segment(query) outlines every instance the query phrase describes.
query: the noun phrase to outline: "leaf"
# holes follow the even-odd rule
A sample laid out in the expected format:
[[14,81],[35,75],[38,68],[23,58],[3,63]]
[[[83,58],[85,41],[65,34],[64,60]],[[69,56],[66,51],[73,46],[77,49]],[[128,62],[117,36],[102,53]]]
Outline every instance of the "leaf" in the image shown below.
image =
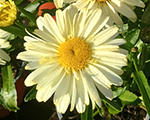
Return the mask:
[[100,116],[104,117],[105,115],[105,109],[102,107],[100,107],[96,105],[97,111],[93,114],[93,118],[97,113],[98,112]]
[[126,102],[130,103],[135,101],[138,97],[134,94],[131,92],[127,90],[125,90],[125,92],[119,96],[120,100]]
[[146,23],[148,26],[150,23],[150,2],[147,7],[146,8],[146,9],[143,15],[141,21],[142,19],[142,22]]
[[118,103],[117,105],[117,102],[115,102],[112,100],[107,99],[103,94],[99,92],[100,98],[110,106],[113,108],[117,111],[121,111],[121,108]]
[[[134,71],[134,79],[136,82],[141,93],[143,100],[144,103],[146,107],[147,112],[150,116],[150,92],[149,94],[150,89],[149,84],[148,85],[147,80],[143,72],[142,71],[138,72],[136,68],[136,71]],[[137,67],[136,65],[135,67]]]
[[138,41],[139,39],[140,30],[138,29],[128,32],[127,37],[126,35],[125,40],[128,42],[124,45],[122,45],[123,47],[124,48],[128,50],[128,51],[132,50],[130,49],[133,48]]
[[36,17],[34,15],[23,8],[19,6],[17,6],[20,11],[21,12],[30,20],[34,23],[36,24]]
[[126,87],[122,88],[118,88],[118,90],[114,91],[113,92],[113,98],[115,98],[121,95],[126,89]]
[[143,70],[143,69],[145,66],[146,62],[149,58],[149,56],[150,52],[147,45],[145,44],[143,44],[142,49],[142,51],[139,58],[139,70]]
[[14,79],[12,73],[11,65],[9,64],[6,65],[1,67],[3,68],[1,68],[2,72],[3,86],[0,93],[0,104],[1,104],[7,109],[11,111],[18,112],[16,111],[20,109],[17,107],[17,94],[14,83]]
[[121,111],[119,111],[110,106],[108,108],[109,113],[112,114],[117,114]]
[[22,29],[14,25],[6,27],[0,27],[0,28],[13,34],[22,38],[27,35],[27,34],[24,29]]
[[81,114],[81,120],[92,120],[93,119],[93,115],[92,104],[90,103],[87,107],[86,105],[86,109],[85,112]]
[[[31,13],[33,13],[36,9],[37,11],[38,6],[40,5],[40,1],[39,0],[35,0],[37,1],[34,1],[24,8],[25,10]],[[25,17],[25,14],[21,13],[20,16]]]
[[24,101],[27,102],[31,100],[36,98],[36,92],[37,94],[36,86],[35,86],[28,92],[29,93],[25,96]]
[[14,0],[16,6],[17,5],[18,5],[22,2],[24,1],[22,0]]

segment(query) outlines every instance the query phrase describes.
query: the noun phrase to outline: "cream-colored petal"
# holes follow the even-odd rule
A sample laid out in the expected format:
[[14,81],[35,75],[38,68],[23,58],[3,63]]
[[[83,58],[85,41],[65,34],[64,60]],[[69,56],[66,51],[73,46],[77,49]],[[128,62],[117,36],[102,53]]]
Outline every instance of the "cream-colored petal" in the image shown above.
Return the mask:
[[34,41],[38,41],[38,40],[34,38],[29,36],[25,36],[24,39],[25,41],[30,42]]
[[86,20],[87,14],[88,11],[86,9],[82,9],[79,13],[76,14],[73,20],[73,36],[76,37],[80,37],[82,32],[83,31]]
[[126,56],[123,54],[118,52],[104,51],[94,50],[96,51],[94,51],[92,56],[96,56],[95,57],[97,56],[99,58],[103,57],[114,58],[118,59],[118,58],[122,59],[126,59]]
[[0,65],[5,65],[6,63],[6,61],[5,61],[0,58]]
[[[119,75],[122,75],[123,73],[123,69],[122,71],[121,67],[116,66],[112,64],[107,63],[105,62],[99,61],[98,65],[99,64],[100,64],[114,72]],[[94,64],[96,64],[95,62]]]
[[118,51],[119,50],[119,46],[115,45],[99,45],[101,46],[96,46],[94,47],[93,45],[92,50],[93,54],[94,52],[105,51]]
[[120,76],[115,73],[109,69],[99,64],[100,65],[97,64],[96,66],[108,79],[111,83],[118,86],[122,85],[123,81]]
[[64,3],[71,3],[76,1],[78,0],[64,0]]
[[[61,81],[63,78],[65,74],[65,73],[62,67],[60,66],[58,66],[60,65],[56,63],[56,64],[51,65],[48,71],[44,71],[46,72],[41,74],[43,75],[39,75],[41,76],[37,78],[32,80],[34,82],[38,83],[38,85],[36,87],[37,90],[42,89],[46,86],[48,85],[53,87],[54,86],[56,85],[56,80],[58,84],[58,81]],[[44,78],[39,78],[42,77]],[[60,78],[61,76],[62,78]],[[41,79],[43,80],[40,80]]]
[[24,43],[25,49],[29,51],[43,53],[43,54],[56,55],[56,54],[58,51],[57,52],[58,46],[54,44],[53,46],[53,44],[45,43],[39,41],[35,41],[33,42],[28,42]]
[[106,57],[96,58],[96,55],[95,58],[96,60],[102,62],[100,61],[104,62],[117,66],[126,66],[127,64],[127,60],[126,59],[122,59],[121,57],[121,59],[117,58],[118,59],[114,58],[108,57],[110,58]]
[[95,82],[94,82],[96,86],[103,95],[107,98],[111,100],[112,100],[113,96],[113,92],[112,92],[111,88],[106,88],[103,86]]
[[72,85],[72,89],[71,87],[72,91],[71,104],[70,111],[73,111],[74,107],[76,103],[77,99],[79,96],[77,96],[77,90],[75,77],[73,76],[72,82],[73,80]]
[[54,3],[57,9],[60,8],[62,8],[63,2],[63,0],[53,0]]
[[36,96],[36,98],[38,102],[42,102],[43,100],[43,96],[46,91],[47,90],[49,86],[46,86],[46,87],[42,89],[37,91]]
[[[84,35],[82,35],[84,39],[85,38],[86,38],[91,34],[89,34],[98,22],[99,22],[101,14],[102,11],[98,9],[97,9],[93,11],[93,15],[92,13],[88,19],[86,19],[86,23],[84,27],[83,32],[82,34]],[[94,32],[95,32],[95,31],[94,30]]]
[[60,41],[60,43],[65,41],[62,35],[60,34],[59,30],[55,21],[50,14],[46,13],[44,15],[45,27],[47,27],[50,33],[56,38],[59,43]]
[[64,114],[66,111],[68,107],[70,102],[70,98],[69,94],[67,94],[63,95],[60,99],[60,102],[57,106],[56,104],[57,108],[57,111],[60,113]]
[[6,36],[10,36],[11,33],[8,32],[1,29],[0,30],[0,39],[3,38],[8,37]]
[[10,46],[9,42],[8,42],[4,39],[0,39],[0,48],[6,48]]
[[91,74],[90,73],[91,79],[94,78],[92,79],[103,86],[108,87],[106,88],[110,88],[111,83],[104,74],[101,74],[103,73],[99,70],[97,70],[99,69],[92,65],[88,65],[90,66],[86,69],[88,69],[87,72],[88,70]]
[[108,45],[118,45],[118,46],[122,45],[126,43],[126,40],[119,38],[115,39],[112,40],[111,38],[111,40],[106,42],[105,44]]
[[106,5],[105,3],[102,7],[103,14],[106,15],[110,16],[110,19],[114,22],[119,25],[123,25],[122,19],[120,17],[116,11],[115,8],[112,7],[109,3],[108,1]]
[[[57,75],[54,79],[54,76],[52,80],[51,78],[51,83],[49,84],[48,82],[46,85],[46,82],[43,88],[38,90],[39,91],[46,88],[46,86],[48,86],[47,90],[42,94],[41,101],[42,101],[46,102],[53,94],[55,92],[62,81],[65,75],[64,71],[63,71],[58,75],[57,73]],[[61,75],[63,76],[60,76]]]
[[55,92],[54,99],[54,104],[58,105],[57,104],[59,105],[60,101],[60,98],[66,94],[67,94],[67,92],[69,88],[70,82],[71,74],[66,74],[64,78],[58,87],[57,91]]
[[20,53],[19,53],[17,57],[17,59],[20,59],[26,61],[40,61],[41,57],[43,54],[44,53],[34,52],[25,51]]
[[[96,34],[105,26],[109,19],[109,17],[105,17],[103,15],[97,23],[89,34],[88,37],[91,37],[92,35],[92,39],[95,34]],[[85,41],[92,43],[94,39],[90,40],[89,38]],[[88,41],[88,39],[89,39],[89,40]]]
[[116,34],[118,34],[118,28],[113,26],[113,27],[108,28],[104,30],[97,34],[94,38],[96,40],[93,41],[94,45],[98,45],[97,46],[105,42],[109,39],[111,38]]
[[33,62],[29,62],[25,67],[26,70],[33,70],[39,67],[40,66],[39,62],[35,61],[31,61]]
[[[47,72],[45,74],[45,71],[49,71],[47,70],[51,67],[49,66],[42,66],[36,69],[36,70],[29,74],[25,80],[25,85],[27,86],[31,86],[39,82],[41,79],[38,79],[40,75],[42,78],[44,73],[45,76]],[[33,82],[34,79],[37,80]]]
[[84,105],[80,97],[78,97],[76,107],[76,111],[77,109],[78,113],[83,113],[85,111],[86,105]]
[[75,5],[78,9],[79,10],[81,10],[82,9],[90,3],[90,1],[88,0],[84,1],[86,0],[82,1],[84,0],[76,0],[78,1],[74,3],[71,5]]
[[1,49],[0,50],[0,57],[1,59],[6,61],[10,61],[11,59],[8,54]]
[[120,0],[123,2],[127,4],[132,6],[136,6],[144,8],[145,6],[145,4],[140,0]]
[[57,22],[56,20],[57,24],[57,25],[61,34],[64,36],[62,37],[64,37],[68,36],[66,34],[65,28],[66,30],[65,21],[64,14],[62,10],[57,10],[56,13]]
[[110,2],[110,3],[115,9],[116,10],[120,13],[128,18],[133,22],[135,22],[137,18],[136,13],[135,15],[134,11],[131,10],[127,5],[122,2],[118,0],[113,0],[111,1]]
[[43,29],[45,25],[45,21],[43,17],[41,16],[39,16],[36,21],[38,28],[43,31]]
[[89,99],[86,87],[84,83],[83,82],[82,78],[79,79],[81,80],[76,81],[76,85],[78,94],[84,104],[89,105]]
[[59,44],[57,40],[56,40],[52,34],[48,33],[45,32],[38,29],[35,29],[33,33],[40,37],[43,41],[44,42],[51,44],[59,45],[57,44]]
[[90,78],[90,74],[89,76],[88,71],[85,67],[85,69],[86,70],[82,71],[81,75],[87,89],[88,93],[89,93],[91,98],[93,98],[94,101],[100,106],[101,106],[101,101],[99,95],[95,86],[92,79],[88,79]]

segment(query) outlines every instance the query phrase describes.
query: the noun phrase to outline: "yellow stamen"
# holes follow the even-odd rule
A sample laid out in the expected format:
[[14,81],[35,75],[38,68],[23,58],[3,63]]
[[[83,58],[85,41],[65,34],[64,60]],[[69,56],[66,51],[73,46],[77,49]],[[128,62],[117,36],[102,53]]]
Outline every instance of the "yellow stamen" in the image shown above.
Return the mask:
[[67,68],[71,68],[73,70],[77,71],[82,69],[87,65],[89,60],[90,60],[91,56],[91,50],[88,44],[83,40],[79,38],[74,38],[67,40],[63,43],[61,43],[58,49],[59,58],[59,62],[61,63],[63,67]]

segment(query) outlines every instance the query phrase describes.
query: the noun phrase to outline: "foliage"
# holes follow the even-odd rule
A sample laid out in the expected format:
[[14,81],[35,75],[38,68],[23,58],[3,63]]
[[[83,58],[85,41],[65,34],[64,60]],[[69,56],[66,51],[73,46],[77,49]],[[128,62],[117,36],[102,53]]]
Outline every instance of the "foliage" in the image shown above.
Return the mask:
[[[112,101],[108,99],[101,93],[99,93],[103,105],[100,109],[97,105],[95,110],[92,110],[91,104],[86,107],[86,111],[81,116],[81,120],[92,120],[98,114],[101,116],[105,116],[105,108],[107,108],[110,114],[117,114],[123,110],[124,106],[131,104],[132,105],[137,105],[141,106],[146,109],[147,112],[150,116],[150,85],[149,87],[150,81],[150,2],[147,0],[142,0],[146,5],[145,9],[136,7],[135,11],[138,16],[137,20],[134,24],[126,18],[122,16],[122,19],[124,23],[123,27],[124,33],[117,36],[122,37],[128,42],[120,47],[124,48],[124,49],[128,50],[128,65],[123,68],[124,74],[121,76],[124,81],[123,85],[119,87],[112,86],[113,93],[114,97]],[[52,0],[36,0],[32,3],[28,2],[24,2],[23,0],[14,0],[18,10],[19,10],[18,14],[17,19],[13,25],[6,27],[2,27],[0,28],[13,34],[13,38],[12,36],[8,38],[12,46],[4,51],[12,55],[15,51],[19,52],[24,50],[23,43],[23,37],[27,35],[26,30],[32,32],[36,27],[37,29],[36,23],[36,19],[38,16],[38,10],[39,6],[48,1],[52,2]],[[14,78],[12,75],[11,65],[9,62],[4,66],[0,66],[2,75],[3,82],[3,86],[1,86],[0,91],[0,103],[6,108],[11,111],[15,111],[15,113],[18,109],[17,104],[16,98],[17,99],[16,91],[14,85]],[[36,98],[36,91],[35,86],[28,93],[25,98],[25,102]],[[45,12],[49,12],[50,14],[54,14],[54,10],[42,10]],[[122,31],[122,29],[119,30]]]

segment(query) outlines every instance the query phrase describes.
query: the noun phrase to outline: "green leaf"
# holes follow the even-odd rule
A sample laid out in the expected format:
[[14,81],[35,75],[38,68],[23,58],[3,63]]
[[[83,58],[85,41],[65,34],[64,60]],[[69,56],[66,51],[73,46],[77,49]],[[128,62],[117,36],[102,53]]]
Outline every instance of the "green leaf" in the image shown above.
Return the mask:
[[105,115],[105,109],[102,107],[100,107],[96,105],[97,110],[93,115],[93,117],[97,115],[98,112],[100,116],[104,117]]
[[117,114],[121,111],[119,111],[110,106],[108,108],[109,113],[112,114]]
[[127,90],[125,90],[125,92],[119,96],[120,100],[128,103],[134,102],[138,97],[134,94],[131,92]]
[[31,100],[36,98],[36,92],[37,94],[36,86],[35,86],[28,92],[29,93],[25,96],[24,101],[27,102]]
[[14,83],[14,79],[12,73],[11,65],[9,64],[6,65],[1,67],[2,72],[3,86],[0,93],[0,104],[1,104],[7,109],[11,111],[17,112],[18,109],[19,111],[19,108],[17,106],[17,95]]
[[[32,13],[37,10],[38,6],[40,5],[40,1],[38,0],[35,1],[31,3],[23,9],[25,9],[25,10],[31,13]],[[25,14],[22,13],[19,15],[25,17]]]
[[113,98],[115,98],[121,95],[126,89],[126,87],[122,88],[118,88],[116,91],[113,91]]
[[93,115],[92,104],[90,102],[89,106],[86,106],[86,108],[85,112],[81,114],[81,120],[93,120]]
[[141,20],[143,20],[141,21],[147,24],[147,25],[150,24],[150,4],[149,2],[148,6],[147,6],[145,11],[143,15]]
[[21,12],[30,20],[34,23],[36,24],[36,17],[34,15],[23,8],[19,6],[17,6],[20,11]]
[[27,34],[24,29],[22,29],[14,25],[6,27],[2,27],[0,28],[11,33],[17,36],[22,38],[27,35]]
[[24,1],[22,0],[14,0],[16,6],[17,5],[18,5],[22,2]]
[[107,99],[103,94],[99,92],[100,98],[110,106],[113,108],[117,111],[121,111],[121,108],[118,103],[117,105],[117,102],[115,102],[112,100]]
[[142,49],[142,51],[139,58],[139,70],[143,70],[143,69],[145,66],[146,62],[149,58],[150,51],[149,50],[146,44],[143,44]]
[[146,107],[147,112],[150,116],[150,93],[149,92],[150,88],[148,82],[147,84],[147,80],[143,72],[142,71],[138,72],[136,64],[134,64],[136,69],[136,71],[134,71],[134,79],[136,82],[141,93],[143,100],[144,103]]
[[132,49],[137,42],[138,42],[139,38],[140,31],[141,30],[138,29],[128,32],[127,37],[126,35],[125,40],[127,40],[127,42],[124,46],[123,44],[122,46],[129,51],[131,50],[131,47]]

